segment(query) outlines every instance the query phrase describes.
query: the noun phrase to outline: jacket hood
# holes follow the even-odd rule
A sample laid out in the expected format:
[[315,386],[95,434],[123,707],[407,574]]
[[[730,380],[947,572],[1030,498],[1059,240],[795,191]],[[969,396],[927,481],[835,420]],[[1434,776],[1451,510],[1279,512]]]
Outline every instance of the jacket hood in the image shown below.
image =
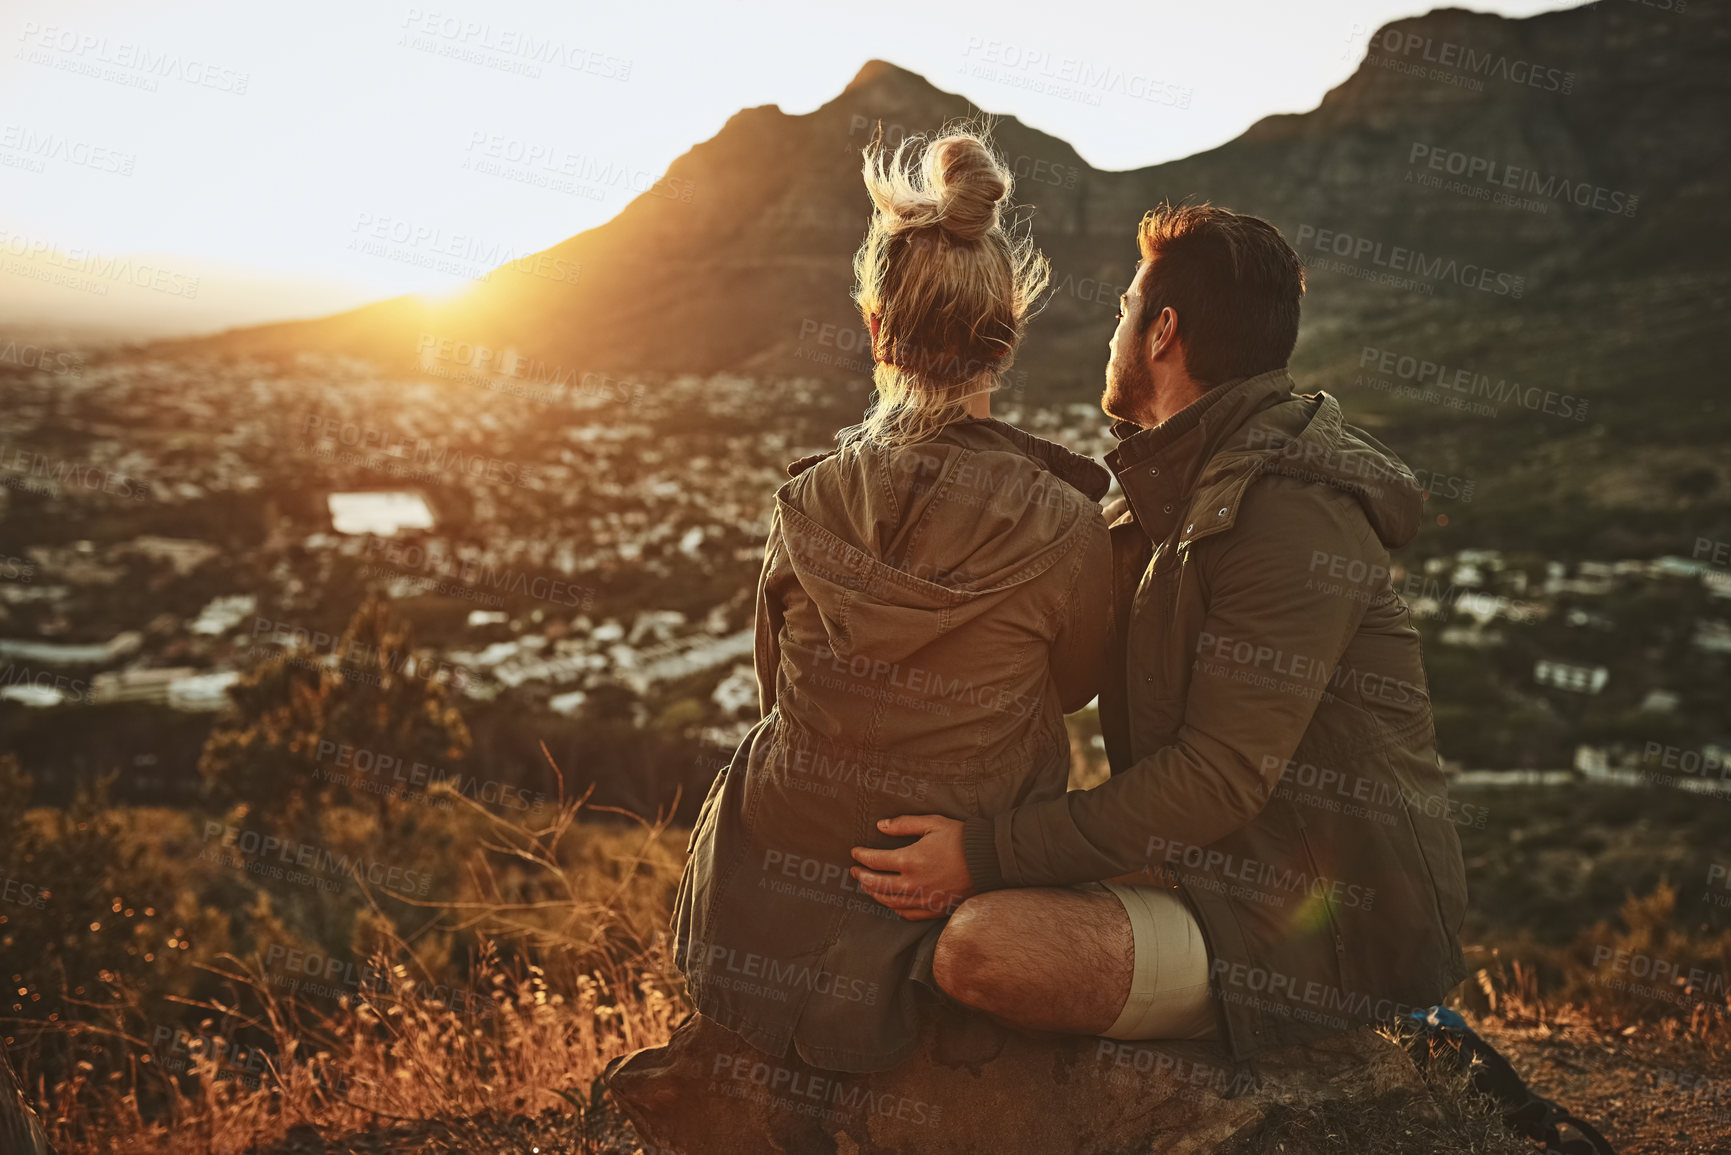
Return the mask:
[[1087,529],[1111,480],[1105,469],[1089,459],[992,418],[953,422],[929,442],[889,448],[854,444],[790,464],[792,478],[775,495],[783,543],[803,590],[819,609],[832,650],[843,657],[861,652],[881,661],[900,661],[941,635],[992,609],[1007,592],[1036,578],[1064,557]]
[[1139,522],[1156,542],[1175,532],[1182,543],[1231,527],[1245,490],[1257,475],[1272,473],[1336,487],[1353,495],[1386,548],[1397,548],[1416,537],[1424,503],[1423,489],[1396,455],[1366,432],[1344,422],[1339,400],[1325,392],[1299,396],[1286,369],[1222,385],[1162,424],[1144,429],[1120,421],[1113,429],[1123,440],[1107,457]]
[[1198,487],[1200,495],[1217,473],[1219,483],[1227,483],[1232,475],[1248,468],[1260,473],[1280,474],[1336,488],[1354,495],[1384,548],[1394,549],[1408,544],[1418,533],[1426,494],[1412,472],[1393,452],[1362,429],[1345,423],[1338,399],[1324,391],[1309,395],[1295,395],[1256,414],[1242,427],[1231,448],[1217,457]]

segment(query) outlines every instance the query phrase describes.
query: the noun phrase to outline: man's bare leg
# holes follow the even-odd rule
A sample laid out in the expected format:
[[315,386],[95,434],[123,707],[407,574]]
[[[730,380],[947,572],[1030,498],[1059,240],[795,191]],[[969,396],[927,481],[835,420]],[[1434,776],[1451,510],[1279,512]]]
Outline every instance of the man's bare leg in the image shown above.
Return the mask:
[[952,914],[937,943],[933,966],[936,982],[951,998],[1024,1029],[1074,1034],[1099,1034],[1113,1026],[1128,999],[1134,968],[1134,942],[1129,918],[1121,901],[1109,892],[1094,890],[1032,888],[990,891],[967,899]]

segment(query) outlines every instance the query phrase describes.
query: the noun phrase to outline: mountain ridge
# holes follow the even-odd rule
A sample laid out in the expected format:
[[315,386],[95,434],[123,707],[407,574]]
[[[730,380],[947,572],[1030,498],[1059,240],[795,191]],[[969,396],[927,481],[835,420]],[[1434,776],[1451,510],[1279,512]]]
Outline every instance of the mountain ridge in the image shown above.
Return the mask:
[[[1712,450],[1731,430],[1711,384],[1719,319],[1731,297],[1731,240],[1724,208],[1731,153],[1716,110],[1731,106],[1731,33],[1698,6],[1681,14],[1607,1],[1518,20],[1448,8],[1390,23],[1371,36],[1359,67],[1308,112],[1265,116],[1234,140],[1190,157],[1118,173],[1093,168],[1066,142],[1007,116],[996,116],[995,143],[1017,175],[1016,199],[1030,208],[1035,241],[1053,261],[1052,287],[1007,380],[1007,404],[1097,400],[1117,298],[1135,270],[1135,222],[1159,200],[1206,200],[1273,221],[1301,253],[1311,281],[1293,367],[1301,382],[1340,392],[1358,422],[1400,438],[1428,468],[1492,481],[1455,522],[1494,535],[1537,519],[1569,533],[1605,517],[1639,536],[1638,518],[1683,519],[1700,495],[1672,491],[1666,477],[1711,471],[1708,499],[1731,506],[1731,468]],[[309,349],[362,357],[423,378],[447,342],[485,346],[491,370],[523,362],[647,381],[682,373],[831,380],[864,394],[871,373],[863,327],[849,297],[852,259],[870,212],[859,175],[860,151],[881,125],[889,141],[962,117],[991,115],[895,63],[869,60],[834,98],[804,115],[767,105],[738,111],[611,220],[500,269],[454,304],[399,297],[339,314],[148,346],[149,355],[291,356]],[[1530,421],[1517,410],[1438,394],[1435,382],[1364,373],[1369,352],[1394,351],[1399,364],[1467,366],[1475,376],[1574,398],[1567,408],[1592,422]],[[1537,445],[1540,456],[1567,445],[1568,463],[1525,471]],[[1605,421],[1626,445],[1643,447],[1633,468]],[[1577,473],[1587,501],[1557,483]]]
[[[499,269],[455,305],[416,307],[400,296],[325,317],[241,327],[206,337],[156,342],[158,350],[269,348],[277,337],[398,362],[404,351],[400,332],[388,347],[356,330],[355,318],[475,330],[474,337],[519,347],[528,355],[613,373],[729,370],[838,375],[804,350],[773,322],[731,320],[681,291],[674,275],[654,287],[630,267],[679,256],[692,273],[723,272],[722,281],[754,281],[744,270],[791,259],[799,291],[790,294],[759,278],[749,286],[771,316],[780,298],[820,302],[818,324],[858,324],[846,303],[849,259],[865,224],[867,205],[857,180],[858,152],[881,121],[893,139],[905,131],[931,131],[949,118],[990,115],[900,65],[871,59],[832,100],[807,114],[789,115],[773,104],[739,110],[717,133],[673,160],[658,187],[640,195],[610,220]],[[1201,197],[1266,216],[1289,232],[1310,223],[1304,198],[1245,171],[1245,155],[1320,146],[1333,169],[1307,164],[1312,172],[1354,172],[1363,165],[1343,155],[1367,133],[1385,133],[1415,112],[1453,114],[1482,96],[1455,84],[1429,84],[1378,64],[1382,46],[1396,39],[1469,46],[1480,57],[1535,67],[1579,39],[1581,24],[1628,25],[1598,16],[1600,5],[1514,20],[1450,8],[1390,23],[1371,37],[1364,62],[1308,112],[1265,116],[1232,141],[1174,162],[1115,172],[1091,168],[1068,143],[1009,117],[996,117],[1000,149],[1023,167],[1017,195],[1033,204],[1036,239],[1071,280],[1093,309],[1073,309],[1057,295],[1028,342],[1023,368],[1050,375],[1056,362],[1077,351],[1058,329],[1083,327],[1100,361],[1111,303],[1132,270],[1134,221],[1158,198]],[[706,349],[681,348],[647,332],[645,293],[653,287],[668,295],[661,308],[744,330],[704,333]],[[575,284],[541,284],[548,259],[576,261],[582,271]],[[827,267],[827,283],[801,274],[817,258]],[[1510,86],[1498,95],[1505,106],[1531,94]],[[1536,222],[1515,218],[1510,228],[1531,230]],[[1117,236],[1108,253],[1098,233]],[[806,204],[789,203],[792,193],[809,194]],[[766,223],[806,235],[775,234]],[[1423,205],[1425,216],[1447,211]]]

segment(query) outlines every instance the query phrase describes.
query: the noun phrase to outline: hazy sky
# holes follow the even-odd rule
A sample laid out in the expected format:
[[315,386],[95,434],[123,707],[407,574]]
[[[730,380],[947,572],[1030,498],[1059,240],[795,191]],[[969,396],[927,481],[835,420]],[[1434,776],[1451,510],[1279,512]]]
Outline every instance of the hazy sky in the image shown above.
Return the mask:
[[[380,254],[351,246],[370,229],[405,231],[489,254],[525,255],[608,219],[690,145],[712,136],[738,108],[773,103],[790,113],[808,112],[835,96],[866,60],[878,56],[923,74],[936,85],[1070,141],[1096,167],[1133,168],[1218,146],[1267,113],[1308,110],[1355,68],[1375,27],[1432,6],[1403,0],[1209,0],[1192,3],[1003,2],[986,7],[938,0],[880,7],[751,0],[584,4],[464,0],[450,5],[314,0],[269,9],[241,4],[22,0],[0,22],[0,256],[16,257],[25,244],[108,254],[150,254],[169,273],[204,274],[196,315],[259,317],[319,311],[398,292],[454,290],[466,270],[418,267],[416,245]],[[474,164],[535,149],[589,178],[552,190],[518,179],[535,166]],[[1496,0],[1467,6],[1519,16],[1573,5],[1552,0]],[[1056,93],[1037,86],[1084,72],[1122,74],[1115,92],[1076,84]],[[225,277],[223,270],[296,286],[293,293]],[[21,277],[0,270],[0,302],[15,299]],[[88,291],[68,298],[96,314],[106,302]]]

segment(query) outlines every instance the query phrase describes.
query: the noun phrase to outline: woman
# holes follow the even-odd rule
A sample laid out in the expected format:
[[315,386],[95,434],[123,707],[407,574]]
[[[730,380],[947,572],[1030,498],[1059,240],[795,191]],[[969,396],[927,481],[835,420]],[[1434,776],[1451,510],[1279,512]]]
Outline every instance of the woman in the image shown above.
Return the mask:
[[855,299],[873,336],[875,400],[861,424],[842,432],[838,450],[794,463],[777,496],[758,593],[756,667],[764,716],[714,782],[692,835],[675,909],[676,959],[698,1009],[777,1058],[792,1044],[807,1063],[838,1071],[872,1071],[896,1065],[916,1046],[921,1000],[937,996],[930,963],[942,920],[905,921],[857,890],[849,874],[851,846],[898,844],[875,829],[878,819],[911,811],[969,817],[1063,794],[1070,753],[1063,716],[1092,699],[1111,620],[1109,537],[1098,505],[1110,478],[1098,464],[990,417],[990,395],[1009,366],[1049,267],[1028,241],[1003,225],[1013,181],[980,134],[965,129],[866,153],[864,180],[876,209],[855,262]]

